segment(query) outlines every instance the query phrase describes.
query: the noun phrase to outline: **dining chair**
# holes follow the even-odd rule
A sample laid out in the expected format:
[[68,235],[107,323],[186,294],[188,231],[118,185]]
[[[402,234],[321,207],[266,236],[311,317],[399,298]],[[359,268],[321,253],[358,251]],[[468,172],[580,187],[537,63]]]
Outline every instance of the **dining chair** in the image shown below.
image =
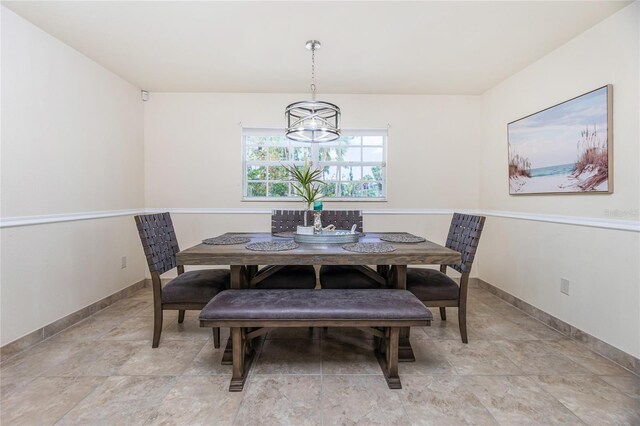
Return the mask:
[[[259,289],[313,289],[316,285],[316,273],[313,265],[271,265],[263,268],[256,273],[252,279],[253,287]],[[304,211],[298,210],[273,210],[271,218],[271,234],[286,233],[294,232],[297,226],[304,224]]]
[[[326,289],[368,289],[381,288],[385,286],[385,280],[374,271],[363,265],[323,265],[320,269],[320,280],[321,288]],[[357,232],[363,233],[363,220],[362,211],[358,210],[322,210],[322,225],[334,224],[337,229],[342,229],[349,230],[355,223]]]
[[[428,307],[439,307],[441,319],[446,321],[446,307],[457,307],[460,332],[463,343],[468,343],[466,321],[466,314],[468,283],[470,273],[486,217],[454,213],[451,223],[446,243],[446,247],[461,253],[461,263],[453,265],[442,265],[439,270],[416,268],[407,268],[406,288],[411,292]],[[445,274],[448,266],[461,274],[459,284]]]
[[[222,269],[210,269],[185,272],[184,266],[176,264],[176,255],[179,251],[178,243],[171,218],[169,213],[139,215],[134,217],[147,261],[152,280],[154,307],[154,326],[152,347],[157,348],[159,344],[163,322],[163,310],[178,310],[178,323],[183,323],[186,310],[201,310],[217,294],[223,290],[230,287],[230,271]],[[162,287],[160,276],[164,273],[177,267],[178,276]],[[213,328],[214,347],[218,348],[220,344],[220,333],[219,328]]]

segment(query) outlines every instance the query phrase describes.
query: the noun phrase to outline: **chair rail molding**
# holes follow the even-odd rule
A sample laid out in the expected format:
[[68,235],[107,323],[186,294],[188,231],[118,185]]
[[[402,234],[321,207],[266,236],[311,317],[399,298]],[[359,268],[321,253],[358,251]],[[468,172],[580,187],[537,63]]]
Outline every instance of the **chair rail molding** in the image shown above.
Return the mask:
[[[532,213],[513,211],[503,211],[479,209],[448,209],[363,209],[363,215],[449,215],[455,212],[466,214],[479,214],[492,217],[543,222],[623,231],[640,232],[640,220],[626,220],[592,217],[586,217]],[[132,216],[138,214],[169,212],[173,214],[197,214],[201,215],[214,214],[271,214],[273,209],[269,208],[140,208],[132,209],[101,211],[78,212],[44,215],[0,218],[0,228],[7,228],[38,225],[124,216]]]

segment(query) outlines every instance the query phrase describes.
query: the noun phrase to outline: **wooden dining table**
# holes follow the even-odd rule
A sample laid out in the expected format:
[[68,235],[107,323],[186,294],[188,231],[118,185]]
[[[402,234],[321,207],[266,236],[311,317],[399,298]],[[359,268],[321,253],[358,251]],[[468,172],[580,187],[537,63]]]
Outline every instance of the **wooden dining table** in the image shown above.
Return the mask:
[[[360,253],[348,251],[342,248],[342,244],[310,244],[300,243],[298,247],[292,250],[280,251],[253,251],[244,247],[249,243],[228,245],[214,245],[202,243],[181,251],[177,255],[177,265],[229,265],[231,273],[231,289],[250,288],[262,274],[256,274],[259,265],[283,266],[288,265],[352,265],[362,267],[363,272],[391,288],[406,289],[406,273],[408,265],[456,264],[461,261],[461,253],[427,240],[419,243],[390,243],[396,250],[380,253]],[[286,237],[279,236],[264,232],[252,233],[228,233],[224,236],[246,237],[250,242],[283,241]],[[400,337],[399,361],[416,361],[412,351],[408,331]],[[359,241],[365,243],[378,243],[385,233],[368,232],[360,237]],[[228,342],[223,360],[225,364],[231,362],[231,347]],[[362,265],[376,265],[375,270]]]

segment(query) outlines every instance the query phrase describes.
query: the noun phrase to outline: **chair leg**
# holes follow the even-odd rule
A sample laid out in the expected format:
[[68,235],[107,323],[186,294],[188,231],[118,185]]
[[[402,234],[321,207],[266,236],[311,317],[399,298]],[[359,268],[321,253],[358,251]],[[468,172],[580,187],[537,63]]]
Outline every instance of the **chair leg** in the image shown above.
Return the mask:
[[465,305],[461,305],[458,309],[458,318],[461,337],[463,343],[468,343],[467,333],[466,320],[466,307]]
[[216,327],[214,327],[213,329],[212,327],[213,334],[213,338],[214,348],[220,348],[220,328]]
[[439,309],[441,318],[443,321],[446,320],[446,308],[444,307],[440,307]]
[[163,317],[163,311],[161,307],[157,306],[154,309],[154,326],[153,337],[152,348],[158,348],[162,329]]
[[183,323],[185,315],[185,310],[179,310],[178,319],[178,323]]

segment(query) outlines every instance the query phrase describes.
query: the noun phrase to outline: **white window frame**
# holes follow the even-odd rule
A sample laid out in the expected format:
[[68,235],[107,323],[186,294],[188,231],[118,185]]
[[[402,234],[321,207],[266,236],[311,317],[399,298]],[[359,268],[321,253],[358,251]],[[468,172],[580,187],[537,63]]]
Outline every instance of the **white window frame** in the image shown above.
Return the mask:
[[[383,162],[341,161],[313,162],[316,167],[333,166],[360,166],[365,167],[382,166],[382,197],[334,197],[324,196],[323,200],[329,202],[387,202],[387,157],[388,129],[341,129],[342,136],[382,136]],[[273,161],[247,161],[246,136],[284,136],[283,129],[251,127],[242,127],[241,138],[242,170],[242,201],[255,202],[267,201],[300,202],[302,198],[293,196],[283,197],[266,197],[247,196],[248,181],[247,176],[247,166],[274,166]],[[323,143],[313,143],[303,144],[311,147],[311,159],[318,159],[320,147],[336,146],[332,141]],[[362,148],[379,148],[379,145],[360,145],[362,155]],[[293,164],[304,165],[304,161],[294,161]]]

